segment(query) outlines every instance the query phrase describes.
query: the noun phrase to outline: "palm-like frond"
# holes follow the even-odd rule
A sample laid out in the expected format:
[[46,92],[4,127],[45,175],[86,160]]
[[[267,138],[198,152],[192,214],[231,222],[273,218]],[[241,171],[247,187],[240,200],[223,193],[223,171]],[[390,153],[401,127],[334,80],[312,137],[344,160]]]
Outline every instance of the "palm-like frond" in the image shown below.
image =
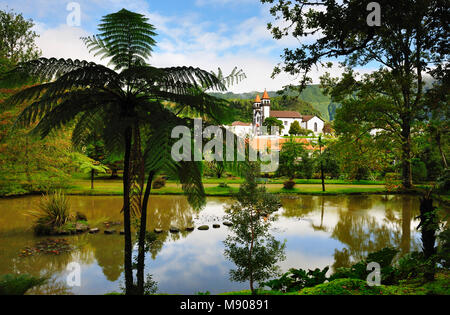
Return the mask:
[[229,87],[235,84],[237,84],[243,80],[247,78],[246,75],[242,69],[237,70],[239,69],[236,66],[228,76],[224,76],[221,68],[218,68],[218,72],[216,73],[215,74],[212,70],[211,73],[219,79],[225,86]]
[[156,36],[155,29],[144,15],[132,12],[123,9],[118,12],[104,16],[99,27],[100,34],[95,37],[91,37],[83,38],[90,51],[104,58],[110,58],[110,64],[114,65],[116,70],[127,68],[133,65],[144,65],[146,59],[150,57],[154,46],[156,42],[153,37]]

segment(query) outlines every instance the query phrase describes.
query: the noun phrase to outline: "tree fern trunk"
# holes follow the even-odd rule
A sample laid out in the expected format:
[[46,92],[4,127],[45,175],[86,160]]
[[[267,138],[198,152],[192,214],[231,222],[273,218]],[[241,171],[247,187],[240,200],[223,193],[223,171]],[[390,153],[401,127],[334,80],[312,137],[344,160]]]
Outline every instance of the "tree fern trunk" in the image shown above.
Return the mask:
[[147,182],[143,200],[140,222],[140,227],[138,245],[138,252],[137,275],[137,293],[143,296],[144,292],[144,277],[145,255],[145,239],[146,233],[147,213],[148,203],[151,190],[151,187],[154,176],[154,172],[150,172]]
[[124,203],[123,207],[124,223],[124,228],[125,250],[124,257],[125,279],[125,293],[129,295],[134,293],[133,275],[132,264],[132,248],[131,231],[130,208],[130,156],[131,150],[132,132],[131,127],[128,127],[125,132],[125,154],[124,161],[123,184],[123,197]]

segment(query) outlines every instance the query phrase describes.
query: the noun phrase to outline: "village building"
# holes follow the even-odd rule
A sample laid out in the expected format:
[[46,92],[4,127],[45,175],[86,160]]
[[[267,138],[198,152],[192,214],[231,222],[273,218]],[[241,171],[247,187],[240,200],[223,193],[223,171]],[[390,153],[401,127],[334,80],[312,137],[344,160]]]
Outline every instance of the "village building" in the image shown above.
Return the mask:
[[262,97],[258,94],[253,104],[253,118],[252,123],[245,123],[238,121],[234,122],[228,129],[241,137],[259,136],[263,135],[263,128],[261,128],[266,118],[270,117],[274,117],[281,121],[284,127],[281,132],[280,136],[285,136],[289,135],[289,131],[292,124],[297,121],[302,128],[312,131],[316,135],[322,134],[325,123],[321,118],[313,115],[302,115],[295,111],[275,111],[271,110],[271,101],[266,89]]

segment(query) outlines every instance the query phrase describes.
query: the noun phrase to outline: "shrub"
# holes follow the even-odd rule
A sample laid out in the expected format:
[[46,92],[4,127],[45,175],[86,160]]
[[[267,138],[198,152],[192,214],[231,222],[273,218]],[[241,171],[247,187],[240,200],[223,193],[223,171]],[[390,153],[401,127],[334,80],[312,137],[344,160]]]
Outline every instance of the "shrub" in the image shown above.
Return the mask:
[[383,286],[379,287],[372,287],[368,286],[367,282],[363,280],[357,279],[337,279],[327,283],[321,284],[311,288],[306,288],[301,291],[299,295],[382,295],[388,293]]
[[157,178],[153,181],[152,188],[155,189],[159,189],[165,186],[166,184],[166,180],[164,178],[160,177],[158,178]]
[[437,180],[437,188],[439,192],[448,194],[448,193],[450,190],[450,169],[446,169],[442,174]]
[[289,181],[286,181],[283,183],[284,189],[291,190],[293,189],[296,183],[294,182],[296,181],[291,180],[287,180]]
[[14,274],[8,274],[0,276],[0,295],[23,295],[30,289],[41,285],[45,283],[47,279],[45,278],[40,278],[25,274],[20,275]]
[[288,273],[283,274],[281,278],[268,281],[263,284],[269,287],[273,290],[281,291],[290,292],[298,291],[306,287],[312,287],[324,283],[327,279],[326,274],[330,268],[328,266],[321,270],[318,267],[314,270],[310,270],[306,271],[302,269],[297,269],[291,268]]
[[80,212],[77,212],[76,215],[76,221],[87,221],[87,219],[86,215]]
[[28,214],[35,218],[34,229],[35,233],[39,235],[49,235],[55,229],[60,228],[64,226],[69,222],[70,216],[70,206],[68,197],[60,191],[57,191],[50,194],[43,195],[40,201],[39,205],[39,209],[35,211],[30,211]]

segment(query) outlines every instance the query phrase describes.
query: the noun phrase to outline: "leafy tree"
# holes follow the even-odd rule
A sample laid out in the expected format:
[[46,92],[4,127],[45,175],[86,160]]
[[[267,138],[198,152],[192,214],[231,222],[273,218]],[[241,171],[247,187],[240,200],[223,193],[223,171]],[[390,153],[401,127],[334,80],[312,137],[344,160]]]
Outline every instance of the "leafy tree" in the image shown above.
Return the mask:
[[264,120],[263,125],[263,126],[267,127],[267,132],[270,134],[272,134],[272,127],[278,128],[278,131],[281,135],[281,133],[284,128],[283,122],[275,117],[268,117]]
[[260,171],[258,163],[249,163],[245,176],[246,182],[241,185],[238,195],[235,198],[236,202],[226,210],[226,218],[234,225],[231,227],[233,234],[228,236],[224,242],[225,246],[225,256],[229,259],[234,262],[237,268],[230,271],[231,280],[239,282],[249,281],[250,289],[254,295],[255,293],[254,282],[262,282],[275,275],[279,269],[276,265],[278,261],[285,259],[284,250],[286,245],[277,241],[269,232],[270,224],[275,218],[271,215],[278,210],[281,205],[278,199],[275,195],[267,193],[264,187],[258,187],[257,181]]
[[[32,29],[34,25],[33,20],[27,20],[20,14],[18,14],[13,11],[8,11],[0,10],[0,32],[2,35],[0,39],[0,64],[3,66],[7,65],[12,66],[19,62],[22,62],[38,58],[41,53],[35,43],[35,39],[39,36]],[[2,66],[0,69],[4,69]]]
[[[411,162],[411,131],[422,109],[424,77],[426,72],[435,77],[446,72],[449,51],[448,38],[449,17],[446,0],[437,0],[377,1],[381,7],[382,17],[381,25],[374,27],[367,23],[368,12],[366,2],[353,0],[343,2],[337,1],[307,1],[261,0],[261,2],[274,4],[270,10],[271,14],[286,21],[279,26],[269,23],[268,27],[276,39],[291,35],[301,40],[303,36],[320,35],[312,43],[308,41],[300,47],[293,49],[285,49],[283,66],[275,68],[274,75],[282,71],[302,75],[301,87],[312,80],[308,76],[314,66],[331,58],[341,58],[349,70],[340,81],[326,80],[325,84],[332,87],[331,92],[334,101],[339,101],[356,93],[360,101],[348,101],[343,107],[342,121],[352,121],[363,125],[362,130],[383,129],[401,145],[402,174],[404,187],[408,188],[412,186]],[[357,66],[364,66],[371,62],[375,62],[381,65],[381,69],[358,80],[351,69]],[[431,71],[432,66],[436,66],[435,70]]]
[[302,133],[302,129],[298,121],[294,121],[291,125],[289,130],[289,134],[292,135],[297,135]]
[[[39,121],[34,130],[44,138],[54,129],[75,121],[72,139],[75,147],[80,148],[87,145],[92,133],[99,133],[104,141],[107,154],[124,154],[123,204],[125,248],[124,261],[126,294],[144,293],[143,265],[147,207],[152,181],[155,175],[163,169],[178,176],[191,201],[199,206],[204,199],[204,191],[201,182],[201,173],[198,163],[173,161],[170,154],[171,142],[170,132],[174,126],[181,124],[191,126],[187,120],[175,116],[186,107],[190,107],[202,114],[218,120],[224,114],[225,102],[202,92],[206,89],[226,90],[224,84],[209,72],[197,68],[187,67],[155,68],[146,63],[155,45],[154,28],[143,15],[123,9],[115,13],[106,15],[99,26],[100,35],[84,38],[86,45],[97,55],[109,60],[110,68],[91,62],[67,59],[43,58],[22,63],[8,75],[11,84],[32,78],[42,83],[21,91],[7,100],[3,106],[15,106],[26,101],[33,102],[19,116],[17,125],[29,125]],[[137,287],[134,283],[132,265],[131,215],[141,215],[138,260]],[[176,103],[175,108],[165,108],[163,101]],[[145,170],[148,174],[144,193]]]

